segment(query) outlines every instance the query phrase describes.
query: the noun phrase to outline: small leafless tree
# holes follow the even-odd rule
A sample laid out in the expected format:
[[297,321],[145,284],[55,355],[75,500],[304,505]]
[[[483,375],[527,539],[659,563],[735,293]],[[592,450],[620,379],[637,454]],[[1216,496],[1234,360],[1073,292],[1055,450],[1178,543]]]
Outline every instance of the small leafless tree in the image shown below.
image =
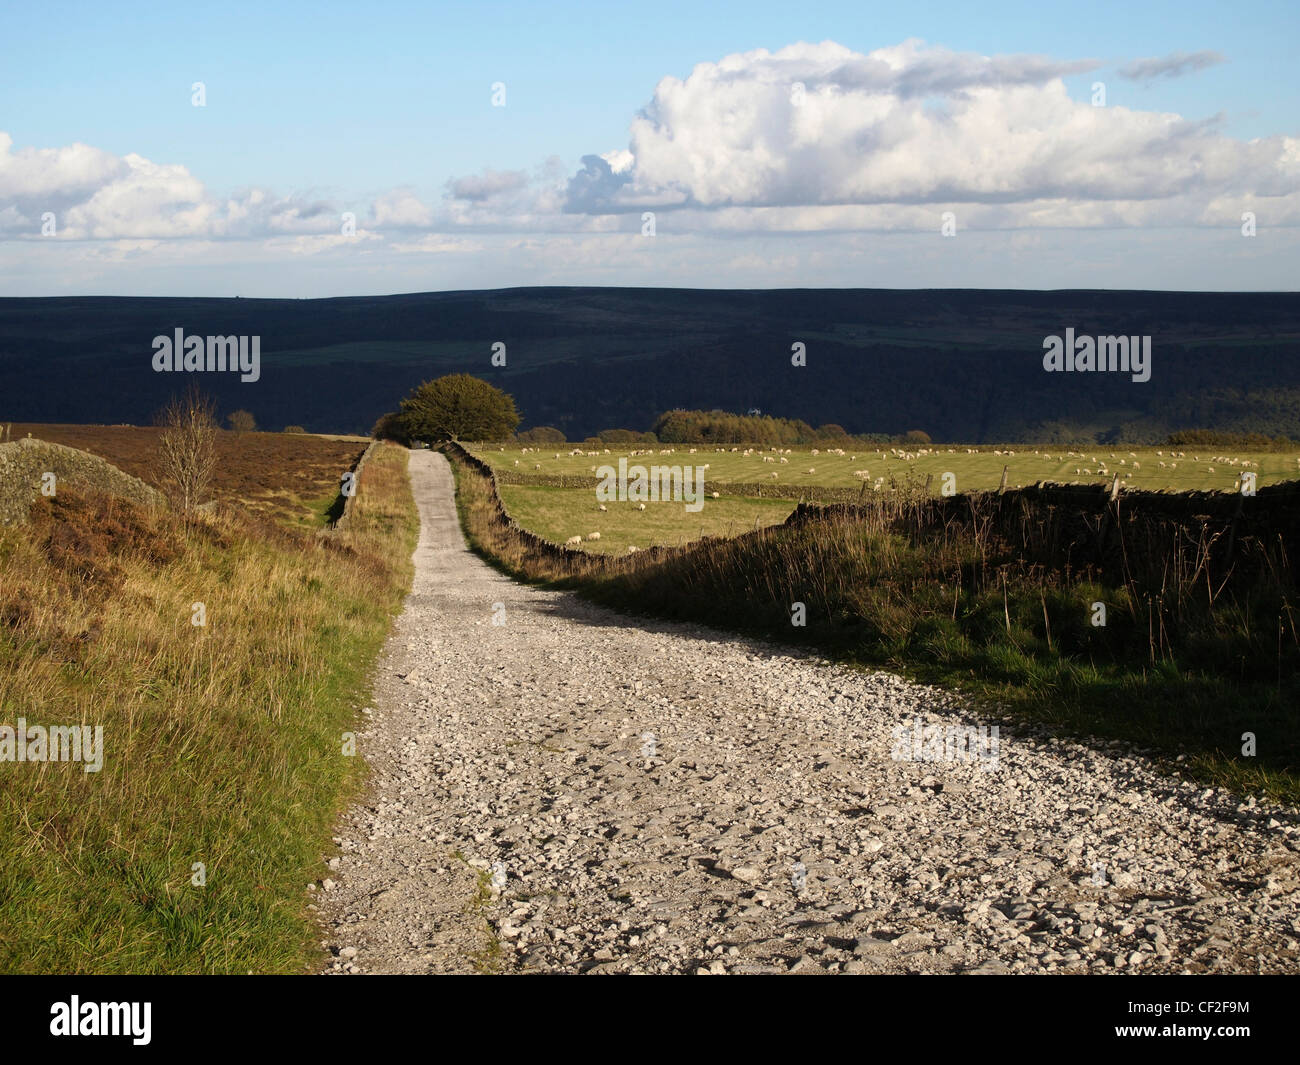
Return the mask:
[[233,412],[226,417],[231,429],[238,434],[253,432],[256,428],[255,418],[249,411],[241,409]]
[[160,414],[159,422],[162,427],[159,457],[163,485],[173,505],[188,515],[194,512],[208,495],[216,462],[214,441],[218,426],[216,418],[214,401],[201,393],[197,386],[191,385],[182,396],[172,398]]

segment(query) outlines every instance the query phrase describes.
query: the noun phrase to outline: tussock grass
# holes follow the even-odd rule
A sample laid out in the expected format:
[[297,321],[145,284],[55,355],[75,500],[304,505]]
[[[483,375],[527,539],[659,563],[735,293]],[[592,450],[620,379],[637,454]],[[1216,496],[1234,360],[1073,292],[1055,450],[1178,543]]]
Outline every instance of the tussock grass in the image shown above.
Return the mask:
[[[68,489],[33,505],[30,526],[0,533],[0,723],[103,725],[104,769],[87,774],[79,763],[0,763],[0,972],[193,973],[296,972],[316,964],[319,950],[305,885],[319,877],[334,820],[362,776],[362,759],[343,755],[343,734],[353,730],[368,689],[368,673],[408,585],[418,523],[405,474],[405,450],[386,445],[367,463],[348,528],[333,534],[292,529],[228,504],[190,519]],[[205,604],[206,626],[191,624],[195,602]],[[206,866],[206,886],[192,885],[195,862]]]

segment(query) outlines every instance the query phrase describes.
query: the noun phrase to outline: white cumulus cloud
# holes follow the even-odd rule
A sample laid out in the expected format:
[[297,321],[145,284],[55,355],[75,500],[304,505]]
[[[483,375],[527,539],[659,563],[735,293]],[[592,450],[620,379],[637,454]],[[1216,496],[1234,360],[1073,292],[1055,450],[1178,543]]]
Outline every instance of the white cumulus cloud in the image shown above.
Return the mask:
[[1207,205],[1226,196],[1233,206],[1256,197],[1285,197],[1273,214],[1296,220],[1297,139],[1279,136],[1244,143],[1220,134],[1214,121],[1192,121],[1177,115],[1071,99],[1062,76],[1094,68],[1093,60],[1060,62],[1039,56],[980,57],[909,41],[863,55],[832,42],[793,45],[773,53],[762,49],[700,64],[684,79],[665,77],[632,123],[626,152],[587,155],[566,189],[566,211],[591,215],[660,208],[700,213],[736,209],[854,208],[825,216],[822,223],[854,225],[864,208],[962,204],[1011,225],[1052,217],[1083,224],[1202,222]]

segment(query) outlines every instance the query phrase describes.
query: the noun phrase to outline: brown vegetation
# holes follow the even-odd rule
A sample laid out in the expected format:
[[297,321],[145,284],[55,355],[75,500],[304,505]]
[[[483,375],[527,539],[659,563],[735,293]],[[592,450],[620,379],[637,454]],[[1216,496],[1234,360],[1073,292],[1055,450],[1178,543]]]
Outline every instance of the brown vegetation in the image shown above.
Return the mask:
[[[337,495],[340,475],[353,466],[367,444],[364,440],[332,440],[312,435],[256,432],[241,434],[218,430],[214,435],[215,465],[212,474],[211,495],[219,502],[232,504],[297,524],[317,524]],[[12,438],[33,437],[87,451],[156,487],[161,487],[157,460],[162,427],[65,425],[61,424],[13,423]]]
[[174,508],[187,516],[208,500],[216,458],[213,440],[217,431],[214,402],[192,386],[183,396],[172,398],[160,414],[159,420],[162,430],[159,439],[159,475],[162,486]]

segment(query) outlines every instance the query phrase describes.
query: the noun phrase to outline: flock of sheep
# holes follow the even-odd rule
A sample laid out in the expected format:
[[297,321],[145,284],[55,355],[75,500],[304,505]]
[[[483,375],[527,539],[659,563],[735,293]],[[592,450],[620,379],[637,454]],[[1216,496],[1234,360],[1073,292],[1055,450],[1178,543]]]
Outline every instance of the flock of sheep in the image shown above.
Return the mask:
[[[734,454],[740,457],[755,457],[764,464],[789,465],[797,449],[774,446],[715,446],[707,447],[610,449],[590,450],[575,446],[567,452],[568,457],[595,457],[626,454],[629,458],[705,453]],[[1143,468],[1135,451],[1123,455],[1108,451],[1106,458],[1089,452],[1069,450],[1055,453],[1036,448],[1031,454],[1055,465],[1079,462],[1072,470],[1076,476],[1117,476],[1128,481]],[[882,461],[915,462],[928,456],[947,454],[977,455],[988,452],[978,447],[947,448],[925,447],[912,448],[890,447],[875,450],[875,456]],[[1259,462],[1247,458],[1213,455],[1204,464],[1198,454],[1189,459],[1208,475],[1214,475],[1220,466],[1243,472],[1259,468]],[[1186,451],[1160,449],[1155,451],[1157,466],[1163,470],[1176,471],[1180,461],[1189,462]],[[801,449],[797,453],[857,460],[857,455],[837,447]],[[868,468],[852,470],[853,476],[878,491],[884,490],[885,476],[872,477]],[[584,536],[572,536],[566,542],[566,546],[579,547],[585,541],[599,541],[601,532],[594,531]],[[992,455],[1009,458],[1017,455],[1015,449],[992,449]],[[542,448],[523,447],[522,454],[536,453],[541,458]],[[803,473],[815,475],[818,467],[811,465]],[[560,461],[564,453],[551,451],[553,458]],[[774,471],[767,476],[778,481],[780,472]],[[646,511],[646,504],[635,504],[637,510]],[[533,469],[542,470],[541,462],[534,462]],[[598,510],[606,513],[607,507],[600,503]],[[592,465],[589,472],[596,473],[597,467]],[[519,466],[522,460],[516,459],[513,464]]]
[[[1032,453],[1047,462],[1067,463],[1074,458],[1089,465],[1073,466],[1075,476],[1110,476],[1117,472],[1126,480],[1142,469],[1136,453],[1131,450],[1125,458],[1109,452],[1109,461],[1125,468],[1121,471],[1114,470],[1107,460],[1086,452],[1070,450],[1056,454],[1036,449]],[[710,449],[692,447],[681,451],[686,454],[695,454],[702,450],[723,454],[733,453],[743,457],[757,456],[764,464],[789,464],[796,449],[776,447],[716,446]],[[980,454],[982,449],[971,447],[943,449],[924,447],[911,450],[891,446],[887,451],[878,448],[875,455],[885,462],[892,458],[904,462],[914,462],[927,456],[942,454]],[[1216,474],[1216,464],[1246,470],[1253,466],[1258,470],[1259,463],[1250,459],[1216,455],[1199,467],[1208,475]],[[1187,458],[1186,452],[1160,449],[1155,452],[1159,469],[1178,470],[1178,460]],[[677,448],[639,448],[627,451],[628,457],[678,455]],[[842,448],[810,448],[808,454],[844,457],[856,462],[857,455],[848,453]],[[852,470],[854,477],[872,484],[873,489],[882,490],[885,477],[871,478],[869,469]],[[574,448],[567,452],[569,456],[597,457],[614,453],[608,448],[599,451]],[[1010,449],[993,449],[992,454],[999,457],[1014,457],[1018,452]],[[816,475],[817,466],[810,466],[804,472],[808,475]],[[768,475],[773,481],[781,478],[778,471]],[[525,447],[521,451],[528,453],[542,449]],[[1201,464],[1201,457],[1193,455],[1190,461]],[[553,451],[554,459],[561,459],[561,453]],[[541,470],[541,463],[534,463],[533,469]]]
[[[1097,466],[1074,467],[1075,475],[1110,475],[1115,472],[1107,465],[1107,461],[1094,455],[1089,457],[1086,453],[1070,451],[1055,458],[1049,453],[1044,453],[1044,458],[1050,461],[1064,461],[1068,458],[1089,459]],[[1202,468],[1206,474],[1212,475],[1216,473],[1215,463],[1232,467],[1239,467],[1243,472],[1252,466],[1258,469],[1259,463],[1254,460],[1224,456],[1213,456]],[[1155,451],[1160,469],[1176,470],[1178,466],[1176,459],[1187,459],[1186,452],[1172,450],[1167,453],[1163,449]],[[1141,466],[1134,452],[1128,452],[1128,458],[1119,457],[1118,465],[1130,467],[1120,474],[1122,479],[1131,479],[1133,470],[1140,470]],[[1200,456],[1193,455],[1191,462],[1200,463]],[[1109,459],[1116,459],[1115,453],[1109,453]]]

